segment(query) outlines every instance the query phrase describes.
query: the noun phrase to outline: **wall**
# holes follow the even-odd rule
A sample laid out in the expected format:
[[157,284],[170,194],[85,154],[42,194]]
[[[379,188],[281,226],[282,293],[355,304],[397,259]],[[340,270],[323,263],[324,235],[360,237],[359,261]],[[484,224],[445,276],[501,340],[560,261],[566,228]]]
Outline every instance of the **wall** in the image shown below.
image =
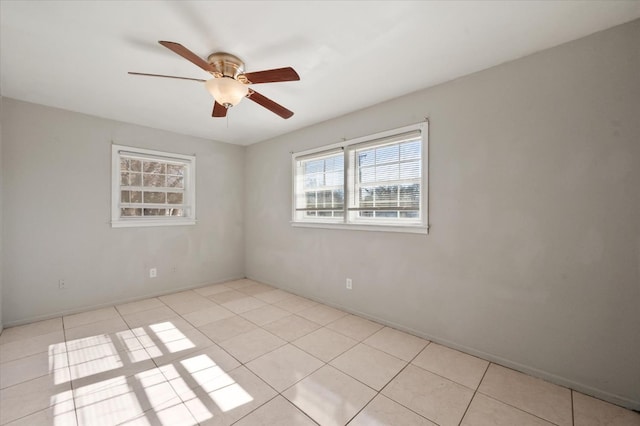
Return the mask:
[[[243,277],[243,228],[244,148],[108,120],[4,98],[2,103],[3,244],[4,252],[3,284],[4,322],[6,326],[107,304],[175,291],[182,288]],[[126,145],[197,155],[197,226],[133,228],[111,228],[110,223],[111,181],[111,142]],[[147,270],[152,267],[158,268],[158,277],[150,280]],[[67,289],[58,289],[58,279],[65,279]]]
[[[640,409],[640,180],[640,20],[281,137],[248,147],[246,160],[245,267],[247,276],[349,310],[622,405]],[[291,153],[421,121],[426,116],[430,116],[430,235],[300,228],[290,227],[291,185]],[[345,277],[353,278],[353,291],[345,291]]]
[[3,282],[2,278],[3,272],[3,238],[2,234],[3,222],[3,218],[2,214],[3,208],[2,197],[3,199],[3,181],[2,177],[3,173],[2,162],[2,97],[0,97],[0,334],[3,329],[2,302],[3,288]]

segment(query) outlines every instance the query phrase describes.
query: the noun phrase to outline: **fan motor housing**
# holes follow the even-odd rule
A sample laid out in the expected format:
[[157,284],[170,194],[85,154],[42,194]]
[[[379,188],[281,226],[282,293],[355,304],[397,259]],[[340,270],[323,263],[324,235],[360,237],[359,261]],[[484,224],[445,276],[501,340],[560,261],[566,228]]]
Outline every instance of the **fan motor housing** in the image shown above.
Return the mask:
[[215,70],[214,75],[219,74],[219,76],[230,77],[236,79],[239,75],[244,73],[244,62],[234,55],[224,52],[216,52],[208,56],[208,62]]

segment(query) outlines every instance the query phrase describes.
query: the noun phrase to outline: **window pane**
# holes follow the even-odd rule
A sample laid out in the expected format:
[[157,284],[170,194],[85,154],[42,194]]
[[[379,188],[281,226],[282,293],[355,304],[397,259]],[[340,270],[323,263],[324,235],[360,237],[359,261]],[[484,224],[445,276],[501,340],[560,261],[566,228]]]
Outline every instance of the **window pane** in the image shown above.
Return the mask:
[[342,172],[344,169],[344,164],[343,155],[338,155],[340,156],[336,156],[325,159],[325,165],[326,171],[330,172],[331,171],[338,171]]
[[359,196],[360,206],[363,207],[370,207],[374,206],[374,188],[362,188],[361,187]]
[[403,218],[419,218],[419,212],[417,211],[401,211],[400,213],[400,217]]
[[373,167],[368,167],[366,168],[361,168],[360,171],[360,182],[364,183],[368,183],[375,182],[375,168]]
[[177,175],[182,176],[184,176],[185,172],[185,165],[167,164],[167,174]]
[[145,208],[144,211],[144,216],[166,216],[167,214],[167,209],[159,209]]
[[321,174],[311,174],[307,175],[304,175],[304,188],[315,188],[321,186],[323,183],[323,175]]
[[324,160],[320,159],[321,160],[311,160],[303,162],[303,164],[304,174],[317,173],[324,172]]
[[144,176],[144,186],[147,187],[164,187],[165,185],[165,178],[166,176],[162,174],[153,174],[145,173]]
[[141,186],[142,182],[142,177],[141,173],[129,173],[129,185],[134,186]]
[[342,184],[344,177],[342,170],[338,172],[331,172],[326,174],[326,185],[329,186],[335,186],[342,185]]
[[138,172],[141,171],[141,162],[140,160],[130,159],[132,158],[121,157],[120,162],[120,167],[121,171],[134,171]]
[[157,161],[144,161],[143,167],[145,173],[152,173],[165,174],[166,172],[166,163]]
[[183,188],[184,186],[184,178],[181,176],[173,176],[169,175],[168,177],[167,175],[167,187],[178,188]]
[[183,209],[172,208],[167,210],[170,216],[182,217],[185,215]]
[[379,207],[393,206],[397,206],[398,200],[398,186],[380,186],[375,189],[375,205]]
[[164,204],[166,201],[165,193],[163,192],[144,192],[144,203],[160,203]]
[[414,141],[411,141],[400,144],[400,160],[417,159],[421,157],[421,142],[418,140]]
[[363,151],[357,153],[358,159],[358,165],[359,167],[366,166],[371,166],[375,164],[375,152],[374,148],[369,150]]
[[419,160],[400,164],[400,179],[420,179],[420,164]]
[[398,216],[398,212],[396,211],[376,211],[375,213],[375,217],[390,218],[397,218]]
[[124,172],[122,173],[121,174],[120,185],[123,186],[129,186],[129,173]]
[[376,149],[376,164],[398,161],[399,159],[399,147],[396,143],[395,145],[386,146],[382,147]]
[[331,191],[319,191],[317,194],[317,206],[320,207],[330,207],[331,203]]
[[306,208],[312,208],[316,207],[317,196],[316,192],[307,192],[305,193],[306,203]]
[[183,200],[183,193],[167,193],[167,200],[168,204],[182,204]]
[[132,217],[141,216],[142,214],[142,209],[138,208],[122,208],[121,211],[121,216]]
[[141,203],[142,201],[142,192],[140,191],[130,191],[130,202],[133,203]]
[[420,192],[420,184],[415,184],[411,185],[400,185],[400,205],[404,207],[410,207],[419,208]]
[[334,190],[333,193],[333,207],[338,207],[342,209],[344,205],[344,192],[343,188],[338,190]]
[[391,164],[376,167],[376,181],[382,181],[399,180],[399,163]]
[[121,202],[124,203],[129,203],[130,201],[130,191],[121,191]]

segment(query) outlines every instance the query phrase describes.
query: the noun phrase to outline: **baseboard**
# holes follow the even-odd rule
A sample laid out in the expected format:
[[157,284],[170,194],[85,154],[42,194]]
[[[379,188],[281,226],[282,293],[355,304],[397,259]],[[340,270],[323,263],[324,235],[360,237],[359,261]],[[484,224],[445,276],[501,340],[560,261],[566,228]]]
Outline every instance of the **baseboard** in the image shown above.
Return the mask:
[[640,402],[615,394],[539,369],[532,367],[489,353],[472,348],[434,335],[430,335],[407,326],[364,312],[358,311],[343,305],[328,301],[313,295],[301,294],[296,290],[267,282],[248,276],[247,278],[267,284],[272,286],[315,301],[362,317],[405,332],[489,361],[494,363],[547,381],[594,397],[635,411],[640,411]]
[[244,277],[237,277],[225,278],[217,281],[195,284],[160,292],[156,292],[124,299],[120,299],[106,303],[95,304],[67,310],[60,311],[48,314],[40,315],[23,319],[12,321],[5,323],[5,328],[17,326],[59,317],[112,306],[127,303],[143,300],[148,298],[157,297],[182,291],[198,288],[209,285],[219,284],[244,278]]

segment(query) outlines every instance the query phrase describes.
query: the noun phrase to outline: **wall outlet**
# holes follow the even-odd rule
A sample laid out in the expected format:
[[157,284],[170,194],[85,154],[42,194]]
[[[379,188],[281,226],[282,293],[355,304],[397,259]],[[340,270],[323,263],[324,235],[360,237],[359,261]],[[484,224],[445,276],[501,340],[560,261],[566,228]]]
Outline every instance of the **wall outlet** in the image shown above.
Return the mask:
[[66,289],[66,283],[64,279],[60,279],[58,282],[58,285],[59,289]]
[[348,278],[346,280],[346,289],[347,289],[351,290],[352,288],[352,279]]
[[157,277],[157,270],[156,268],[153,268],[149,269],[149,277],[151,278],[153,278]]

